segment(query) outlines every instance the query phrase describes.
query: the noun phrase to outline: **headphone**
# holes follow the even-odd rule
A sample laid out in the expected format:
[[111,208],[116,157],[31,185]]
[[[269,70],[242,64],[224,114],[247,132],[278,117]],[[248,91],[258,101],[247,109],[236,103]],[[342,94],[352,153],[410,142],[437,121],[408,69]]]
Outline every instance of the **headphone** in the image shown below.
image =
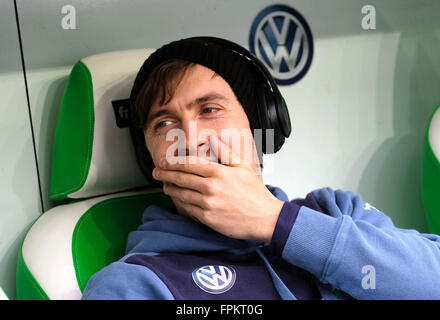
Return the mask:
[[[257,101],[257,111],[262,131],[262,152],[266,154],[269,153],[275,153],[280,150],[286,138],[290,136],[291,130],[291,123],[287,105],[278,88],[274,79],[264,64],[256,57],[243,47],[231,41],[215,37],[203,36],[184,39],[178,41],[200,41],[206,46],[213,44],[229,50],[248,63],[256,77],[255,81]],[[130,96],[129,119],[129,123],[130,131],[135,148],[137,160],[140,167],[146,178],[154,184],[157,182],[152,176],[151,172],[154,166],[151,156],[146,147],[144,135],[142,128],[140,128],[135,105],[135,101],[143,83],[139,83],[139,72],[134,85]],[[266,144],[266,136],[268,128],[273,130],[273,145],[270,149]]]

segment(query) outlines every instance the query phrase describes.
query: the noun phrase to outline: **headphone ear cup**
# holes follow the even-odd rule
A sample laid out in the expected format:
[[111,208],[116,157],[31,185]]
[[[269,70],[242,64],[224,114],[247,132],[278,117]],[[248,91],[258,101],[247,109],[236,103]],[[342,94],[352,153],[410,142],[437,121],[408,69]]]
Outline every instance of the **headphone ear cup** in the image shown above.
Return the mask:
[[277,111],[279,123],[279,126],[284,137],[288,138],[290,136],[291,132],[291,123],[290,116],[288,110],[287,105],[284,99],[281,95],[282,94],[278,94]]
[[[259,84],[257,91],[259,94],[259,115],[261,115],[261,122],[263,131],[262,134],[262,150],[264,154],[276,153],[281,148],[284,143],[285,139],[282,128],[280,126],[281,121],[280,121],[278,112],[279,104],[274,93],[267,84]],[[267,130],[272,130],[271,135]]]
[[[267,154],[266,149],[271,149],[266,146],[267,129],[271,129],[271,124],[269,119],[267,109],[268,111],[267,96],[266,98],[267,85],[260,83],[256,84],[257,104],[257,110],[260,126],[256,129],[261,129],[261,136],[257,136],[261,139],[254,140],[258,148],[263,154]],[[257,145],[261,143],[261,148]],[[254,130],[257,128],[253,128]]]
[[269,121],[267,110],[268,109],[267,105],[266,96],[267,87],[265,84],[257,83],[256,86],[257,99],[258,103],[257,108],[258,116],[260,123],[260,127],[263,131],[264,130],[271,127],[271,125]]

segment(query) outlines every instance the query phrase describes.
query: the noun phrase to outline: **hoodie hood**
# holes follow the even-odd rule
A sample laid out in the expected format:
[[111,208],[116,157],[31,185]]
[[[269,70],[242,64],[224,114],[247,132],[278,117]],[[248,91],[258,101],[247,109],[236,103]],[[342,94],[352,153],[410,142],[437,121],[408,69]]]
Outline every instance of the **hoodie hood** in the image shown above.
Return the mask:
[[[241,250],[261,246],[264,242],[245,240],[239,240],[227,237],[200,223],[188,218],[180,216],[176,213],[174,205],[165,208],[155,205],[151,205],[146,208],[143,216],[142,223],[137,230],[129,234],[127,243],[126,254],[139,253],[151,253],[174,252],[186,253],[193,252],[213,251],[236,250]],[[288,201],[288,198],[284,191],[277,187],[266,185],[269,191],[281,201]]]

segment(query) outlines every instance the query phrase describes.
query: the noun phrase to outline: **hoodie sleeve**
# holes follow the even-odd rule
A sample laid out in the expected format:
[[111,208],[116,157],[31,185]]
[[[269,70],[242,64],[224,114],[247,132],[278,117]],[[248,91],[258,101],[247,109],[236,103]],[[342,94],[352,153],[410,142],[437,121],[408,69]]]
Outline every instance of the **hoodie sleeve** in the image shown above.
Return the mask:
[[345,292],[356,299],[440,299],[440,237],[432,234],[422,234],[414,230],[396,228],[388,216],[362,200],[361,196],[345,191],[322,188],[309,193],[305,199],[296,199],[290,202],[285,202],[273,234],[272,243],[273,249],[287,261],[314,274],[321,283],[329,284]]
[[82,300],[174,300],[174,297],[165,285],[154,272],[144,266],[126,263],[122,261],[117,261],[104,268],[92,276],[88,282],[82,296]]

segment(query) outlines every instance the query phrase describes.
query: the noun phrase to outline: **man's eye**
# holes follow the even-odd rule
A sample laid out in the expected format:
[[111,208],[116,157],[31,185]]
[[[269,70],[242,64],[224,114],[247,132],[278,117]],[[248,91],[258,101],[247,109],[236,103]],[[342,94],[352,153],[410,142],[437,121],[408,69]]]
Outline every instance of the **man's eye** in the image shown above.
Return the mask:
[[218,109],[217,108],[211,107],[206,107],[208,108],[204,108],[202,111],[202,113],[211,113],[216,112],[214,111]]
[[165,127],[167,122],[171,122],[169,121],[166,120],[158,122],[155,126],[156,129],[160,128]]

